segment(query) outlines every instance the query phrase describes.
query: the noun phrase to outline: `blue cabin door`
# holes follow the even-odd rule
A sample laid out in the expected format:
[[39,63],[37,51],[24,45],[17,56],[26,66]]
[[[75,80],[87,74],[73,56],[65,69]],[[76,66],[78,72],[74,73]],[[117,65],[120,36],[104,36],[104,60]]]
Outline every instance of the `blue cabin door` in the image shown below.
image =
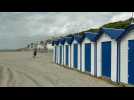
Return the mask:
[[102,42],[102,75],[109,78],[111,77],[111,42]]
[[74,44],[74,68],[77,68],[78,60],[78,45],[76,44]]
[[62,62],[62,46],[60,46],[60,65]]
[[66,65],[68,65],[69,53],[69,49],[67,44],[66,46]]
[[134,84],[134,40],[129,40],[128,43],[128,49],[129,47],[128,52],[128,83],[133,84]]
[[86,45],[85,43],[85,71],[91,72],[91,43],[87,43]]

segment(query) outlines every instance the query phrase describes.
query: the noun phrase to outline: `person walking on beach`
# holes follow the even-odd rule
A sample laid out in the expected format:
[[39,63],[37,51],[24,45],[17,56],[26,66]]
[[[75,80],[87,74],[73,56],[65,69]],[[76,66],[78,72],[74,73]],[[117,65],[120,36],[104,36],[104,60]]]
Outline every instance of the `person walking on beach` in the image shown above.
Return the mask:
[[37,49],[35,47],[33,54],[33,58],[35,58],[37,54]]

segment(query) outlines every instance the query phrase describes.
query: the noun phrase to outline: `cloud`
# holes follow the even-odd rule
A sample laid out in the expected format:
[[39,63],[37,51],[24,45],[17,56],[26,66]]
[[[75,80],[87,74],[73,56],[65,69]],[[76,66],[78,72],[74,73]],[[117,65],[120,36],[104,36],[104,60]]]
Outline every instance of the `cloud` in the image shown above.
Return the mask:
[[89,28],[93,28],[98,27],[108,22],[114,22],[112,21],[122,20],[131,17],[131,13],[123,12],[0,12],[0,49],[9,48],[18,48],[26,46],[29,43],[33,41],[44,40],[51,36],[58,36],[60,35],[74,33],[89,29]]
[[109,21],[110,22],[115,22],[121,20],[122,21],[127,19],[131,17],[132,17],[132,13],[130,12],[122,12],[124,13],[119,13],[119,14],[112,17]]

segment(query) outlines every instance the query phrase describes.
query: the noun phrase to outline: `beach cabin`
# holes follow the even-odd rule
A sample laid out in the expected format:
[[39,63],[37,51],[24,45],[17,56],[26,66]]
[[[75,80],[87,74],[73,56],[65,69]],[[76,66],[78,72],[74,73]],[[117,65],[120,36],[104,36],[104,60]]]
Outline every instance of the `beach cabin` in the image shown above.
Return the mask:
[[124,32],[124,29],[119,29],[107,28],[103,28],[101,29],[100,30],[99,35],[97,41],[97,76],[100,77],[104,77],[108,79],[110,79],[115,82],[119,81],[118,80],[118,74],[119,68],[118,70],[119,62],[118,56],[119,50],[119,43],[117,41],[118,37]]
[[71,60],[72,64],[71,62],[71,68],[75,68],[76,69],[81,70],[81,66],[80,68],[81,64],[81,43],[84,37],[84,35],[74,35],[74,38],[71,45],[71,52],[72,52],[71,56]]
[[58,39],[58,64],[61,64],[62,58],[61,60],[62,54],[62,44],[60,43],[60,39]]
[[64,44],[65,40],[66,39],[63,38],[59,39],[59,61],[60,59],[59,63],[60,65],[64,65]]
[[52,41],[52,46],[54,47],[53,50],[53,62],[55,63],[56,62],[56,58],[55,47],[55,43],[56,42]]
[[73,37],[64,37],[65,41],[64,42],[64,65],[70,67],[71,67],[71,57],[72,53],[71,52],[71,44],[73,40]]
[[58,46],[59,42],[58,44],[59,41],[58,40],[54,40],[53,43],[54,46],[53,51],[53,58],[55,63],[58,63]]
[[129,26],[125,31],[119,38],[120,44],[120,82],[130,84],[134,84],[134,26],[133,24]]
[[59,62],[59,45],[58,47],[59,41],[57,39],[56,44],[56,64],[60,63]]
[[96,58],[97,54],[97,46],[96,41],[97,33],[87,32],[85,32],[85,36],[82,42],[82,72],[87,72],[94,76],[98,75],[97,74],[97,67],[96,69],[97,65],[97,59],[96,61],[97,57]]
[[56,64],[60,63],[59,62],[59,55],[58,57],[59,53],[59,41],[57,39],[55,43],[55,47],[56,59]]

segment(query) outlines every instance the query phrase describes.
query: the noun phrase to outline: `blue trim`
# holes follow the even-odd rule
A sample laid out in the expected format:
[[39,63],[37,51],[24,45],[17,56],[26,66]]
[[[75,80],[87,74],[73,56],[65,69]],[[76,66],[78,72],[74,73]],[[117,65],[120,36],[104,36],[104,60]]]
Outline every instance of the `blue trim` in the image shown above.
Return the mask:
[[119,41],[127,34],[132,30],[134,29],[134,24],[131,24],[133,25],[129,25],[126,29],[122,29],[108,28],[101,28],[98,33],[97,39],[104,33],[108,34],[111,38],[116,40]]
[[57,41],[56,39],[54,42],[55,45],[58,45],[59,43],[58,39]]
[[117,40],[121,40],[122,38],[132,30],[134,29],[134,24],[130,25],[126,28],[126,30],[122,33],[123,34],[119,36]]
[[91,41],[96,42],[97,38],[97,34],[99,33],[87,32],[85,32],[85,37],[86,37],[91,40]]
[[84,35],[74,35],[74,40],[75,40],[79,43],[81,43],[83,41],[84,37]]
[[107,28],[101,28],[98,33],[96,39],[99,39],[101,35],[105,33],[106,34],[111,38],[117,40],[121,37],[119,36],[122,36],[125,31],[125,29],[121,29]]
[[64,37],[66,42],[69,44],[71,44],[74,38],[75,37]]
[[59,44],[60,42],[63,46],[65,42],[65,38],[61,38],[60,40],[59,38]]
[[125,30],[126,29],[120,29],[108,28],[103,28],[103,32],[107,34],[113,39],[117,39],[122,35]]

